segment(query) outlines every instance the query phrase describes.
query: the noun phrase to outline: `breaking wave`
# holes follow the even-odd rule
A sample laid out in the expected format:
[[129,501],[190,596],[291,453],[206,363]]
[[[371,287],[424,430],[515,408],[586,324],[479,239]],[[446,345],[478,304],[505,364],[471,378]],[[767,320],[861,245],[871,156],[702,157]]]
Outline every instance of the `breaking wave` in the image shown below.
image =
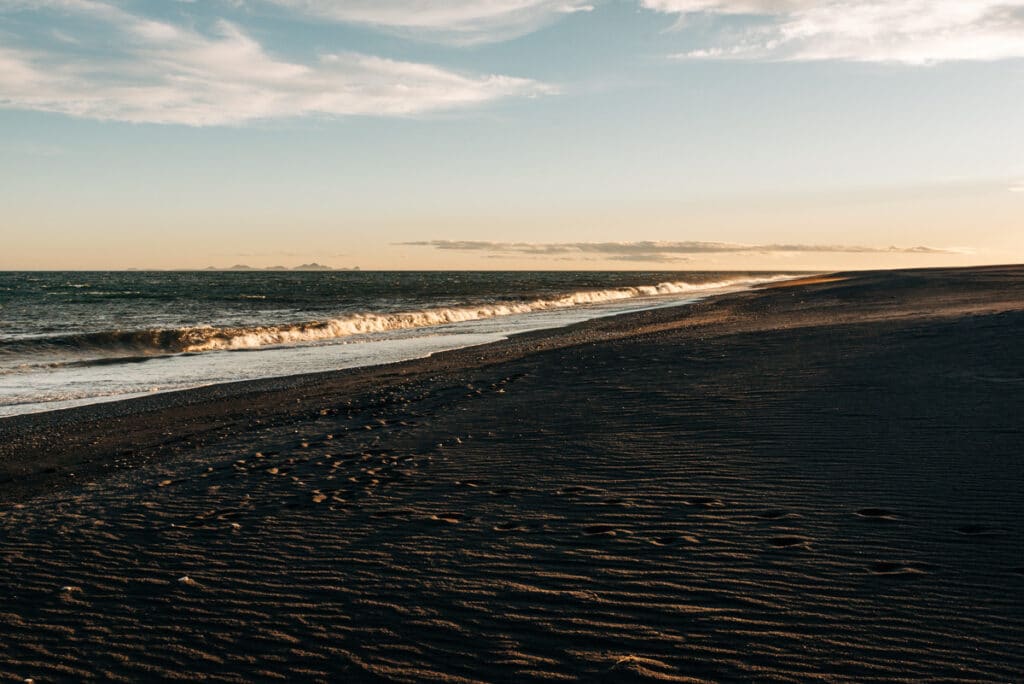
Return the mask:
[[665,282],[654,285],[574,292],[559,296],[520,301],[498,302],[391,313],[357,313],[329,320],[242,327],[218,327],[210,326],[128,331],[109,331],[0,342],[0,352],[56,351],[103,352],[109,354],[142,354],[195,353],[220,350],[239,350],[331,340],[356,335],[422,328],[505,316],[599,304],[638,298],[692,294],[733,287],[742,287],[783,280],[793,276],[777,276],[761,278],[747,278],[703,283]]

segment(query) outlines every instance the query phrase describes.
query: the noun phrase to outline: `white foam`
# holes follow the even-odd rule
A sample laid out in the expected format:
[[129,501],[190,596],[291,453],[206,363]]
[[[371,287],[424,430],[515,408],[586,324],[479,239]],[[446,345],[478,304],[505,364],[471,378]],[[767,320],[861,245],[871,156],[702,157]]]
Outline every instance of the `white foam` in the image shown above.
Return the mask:
[[253,349],[268,346],[289,345],[335,339],[356,335],[430,327],[521,314],[600,304],[629,299],[709,292],[729,288],[744,287],[787,279],[795,276],[782,275],[764,278],[745,278],[696,284],[683,282],[665,282],[650,286],[639,286],[575,292],[552,298],[512,303],[496,303],[383,314],[365,313],[319,322],[244,328],[200,328],[189,331],[196,341],[182,350],[193,353],[202,351]]

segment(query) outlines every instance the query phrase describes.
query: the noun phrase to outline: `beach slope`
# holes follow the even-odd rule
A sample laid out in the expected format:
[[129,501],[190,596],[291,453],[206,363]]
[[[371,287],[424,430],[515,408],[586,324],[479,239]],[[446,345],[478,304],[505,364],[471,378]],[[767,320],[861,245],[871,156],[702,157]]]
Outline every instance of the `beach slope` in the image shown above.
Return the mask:
[[1024,266],[992,268],[846,273],[708,299],[692,306],[641,312],[386,367],[224,386],[0,421],[0,680],[423,681],[1016,681],[1024,677]]

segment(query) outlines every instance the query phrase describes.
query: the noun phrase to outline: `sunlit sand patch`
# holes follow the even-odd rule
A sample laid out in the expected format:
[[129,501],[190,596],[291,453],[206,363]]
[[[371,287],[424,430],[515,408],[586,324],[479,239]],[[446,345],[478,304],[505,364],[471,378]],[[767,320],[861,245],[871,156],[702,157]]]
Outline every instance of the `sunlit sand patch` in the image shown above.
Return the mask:
[[606,673],[608,681],[652,681],[675,682],[690,682],[697,681],[692,678],[684,676],[669,664],[653,658],[629,655],[617,658]]
[[430,515],[430,520],[440,523],[451,525],[456,525],[466,519],[465,514],[457,512],[449,512],[445,513]]
[[770,283],[756,286],[756,289],[771,289],[792,287],[839,282],[848,280],[848,277],[836,276],[810,276],[812,277],[801,278],[774,283]]

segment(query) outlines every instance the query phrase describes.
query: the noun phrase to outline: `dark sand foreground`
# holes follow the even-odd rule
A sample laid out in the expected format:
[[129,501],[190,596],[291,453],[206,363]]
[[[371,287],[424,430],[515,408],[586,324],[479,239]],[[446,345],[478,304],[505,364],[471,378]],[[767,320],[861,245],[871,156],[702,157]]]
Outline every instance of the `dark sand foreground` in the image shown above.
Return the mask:
[[1024,267],[858,274],[712,299],[691,307],[644,312],[390,367],[230,386],[0,421],[0,680],[421,681],[1022,681],[1024,666]]

